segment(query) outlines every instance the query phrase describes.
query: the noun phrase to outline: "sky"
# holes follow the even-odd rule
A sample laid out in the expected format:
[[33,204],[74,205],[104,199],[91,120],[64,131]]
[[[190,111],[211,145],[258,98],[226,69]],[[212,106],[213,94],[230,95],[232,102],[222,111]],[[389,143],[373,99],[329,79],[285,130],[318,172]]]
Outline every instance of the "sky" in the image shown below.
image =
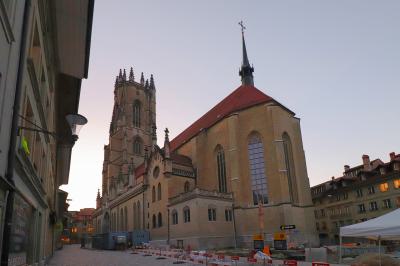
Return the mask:
[[82,84],[79,112],[88,118],[89,123],[82,128],[79,138],[73,149],[69,183],[61,188],[69,192],[70,210],[95,206],[97,189],[101,189],[103,148],[108,142],[109,125],[112,115],[114,82],[120,68],[134,68],[136,80],[143,71],[147,79],[153,73],[157,91],[157,112],[158,142],[162,145],[164,128],[168,126],[171,139],[182,131],[240,85],[239,69],[241,62],[241,34],[238,22],[242,20],[247,28],[245,34],[248,56],[255,69],[254,74],[255,86],[293,111],[300,119],[310,185],[315,185],[342,174],[344,164],[354,166],[362,163],[361,155],[368,154],[372,159],[379,158],[388,162],[390,152],[400,153],[400,106],[400,1],[337,0],[259,1],[218,0],[198,1],[170,0],[116,1],[96,0],[95,4],[90,55],[89,76]]

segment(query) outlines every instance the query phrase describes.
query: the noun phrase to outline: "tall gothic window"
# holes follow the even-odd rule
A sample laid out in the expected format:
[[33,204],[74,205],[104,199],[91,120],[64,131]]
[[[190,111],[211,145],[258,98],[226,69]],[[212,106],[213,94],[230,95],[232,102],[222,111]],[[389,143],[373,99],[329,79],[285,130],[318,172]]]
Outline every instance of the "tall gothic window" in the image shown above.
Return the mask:
[[137,136],[134,140],[133,146],[133,150],[134,154],[139,155],[143,154],[142,153],[142,142],[140,138],[138,137]]
[[137,229],[140,229],[141,227],[141,209],[140,202],[137,202],[137,216],[136,214],[137,218]]
[[172,213],[172,224],[178,224],[178,212],[175,210],[173,210]]
[[159,182],[157,190],[157,199],[158,201],[161,200],[162,195],[161,192],[162,194],[161,189],[161,185]]
[[184,223],[186,223],[190,222],[190,211],[189,207],[185,206],[183,210],[184,218]]
[[128,229],[128,221],[127,212],[127,208],[125,205],[124,212],[124,230],[127,231]]
[[259,202],[266,204],[268,203],[267,179],[265,171],[264,148],[261,139],[258,134],[254,134],[250,136],[248,143],[248,151],[250,171],[252,184],[253,202],[254,205],[258,205]]
[[134,127],[140,127],[141,121],[140,122],[141,114],[141,104],[137,99],[134,103],[133,108],[133,123]]
[[153,215],[152,218],[152,227],[155,228],[157,227],[156,215]]
[[121,207],[120,212],[119,223],[119,227],[118,230],[121,231],[123,230],[123,220],[124,222],[123,215],[123,210]]
[[136,203],[134,203],[133,206],[133,229],[137,229],[137,224],[136,219],[137,215],[136,210]]
[[158,227],[162,227],[162,217],[161,213],[158,213]]
[[218,146],[216,150],[217,167],[218,183],[219,192],[227,192],[226,176],[226,172],[225,161],[224,152],[221,146]]
[[153,186],[152,189],[152,202],[155,202],[156,197],[155,192],[155,186]]
[[285,163],[288,182],[289,190],[291,201],[298,202],[297,183],[296,185],[295,168],[294,164],[293,155],[291,141],[289,135],[285,132],[282,136],[284,152]]

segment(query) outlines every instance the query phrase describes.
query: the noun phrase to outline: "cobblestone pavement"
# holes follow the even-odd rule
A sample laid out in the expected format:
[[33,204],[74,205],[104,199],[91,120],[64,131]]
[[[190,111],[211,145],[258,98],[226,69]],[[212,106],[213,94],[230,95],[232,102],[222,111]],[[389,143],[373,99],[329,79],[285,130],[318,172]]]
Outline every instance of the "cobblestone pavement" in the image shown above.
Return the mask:
[[65,245],[61,250],[57,251],[49,262],[48,266],[112,266],[139,265],[148,266],[185,265],[192,265],[190,264],[172,264],[176,260],[169,258],[157,260],[157,256],[143,256],[143,254],[131,254],[131,250],[123,251],[93,250],[94,249],[81,249],[79,245]]

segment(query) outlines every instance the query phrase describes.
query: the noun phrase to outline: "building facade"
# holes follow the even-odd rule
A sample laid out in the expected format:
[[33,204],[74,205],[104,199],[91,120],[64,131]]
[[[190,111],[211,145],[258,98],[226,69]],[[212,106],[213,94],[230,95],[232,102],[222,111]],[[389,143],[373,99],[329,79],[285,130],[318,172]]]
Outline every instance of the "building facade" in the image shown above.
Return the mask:
[[0,80],[1,91],[0,100],[1,121],[0,134],[1,144],[0,159],[0,200],[1,250],[2,264],[9,265],[43,264],[53,254],[62,231],[62,220],[67,193],[58,189],[61,184],[68,184],[71,150],[75,140],[65,117],[68,114],[76,114],[78,110],[81,80],[87,77],[93,9],[94,1],[86,0],[72,2],[64,0],[51,1],[41,0],[18,0],[14,1],[0,0],[0,14],[2,29],[1,41]]
[[156,100],[156,90],[153,77],[148,82],[142,74],[139,82],[135,82],[132,68],[128,77],[125,70],[120,72],[116,79],[114,94],[115,100],[110,130],[109,144],[104,147],[104,160],[102,176],[102,195],[97,197],[97,208],[94,214],[94,224],[97,232],[149,230],[152,244],[168,244],[179,247],[208,248],[243,246],[251,246],[254,234],[262,234],[267,242],[272,240],[272,235],[280,230],[280,225],[295,224],[297,229],[289,233],[290,241],[298,244],[308,242],[318,245],[315,228],[311,197],[300,128],[300,121],[292,111],[254,87],[253,78],[253,69],[250,65],[243,36],[243,59],[240,74],[243,84],[186,129],[170,141],[168,128],[165,132],[163,148],[157,145],[155,114]]
[[339,242],[339,227],[361,222],[380,216],[395,209],[400,207],[400,154],[393,153],[390,153],[390,160],[386,163],[379,159],[371,160],[367,154],[362,156],[362,164],[351,168],[347,165],[344,166],[343,176],[337,178],[333,177],[328,181],[311,188],[312,196],[315,209],[316,227],[320,237],[321,244],[330,244]]

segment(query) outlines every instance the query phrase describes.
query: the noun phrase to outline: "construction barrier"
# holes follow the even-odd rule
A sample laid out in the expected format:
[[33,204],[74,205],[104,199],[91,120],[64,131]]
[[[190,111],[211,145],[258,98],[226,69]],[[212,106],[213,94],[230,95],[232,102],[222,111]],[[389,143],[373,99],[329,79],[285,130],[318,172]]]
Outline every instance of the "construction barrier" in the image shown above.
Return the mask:
[[195,251],[187,252],[181,249],[162,250],[160,249],[147,249],[143,250],[137,250],[140,252],[147,255],[152,255],[160,257],[168,257],[176,260],[194,265],[226,266],[237,266],[235,265],[244,266],[262,266],[260,265],[267,266],[347,266],[343,264],[332,264],[324,262],[308,262],[292,260],[280,260],[268,259],[250,258],[235,256],[229,256],[224,254],[218,253],[214,254],[203,251]]

